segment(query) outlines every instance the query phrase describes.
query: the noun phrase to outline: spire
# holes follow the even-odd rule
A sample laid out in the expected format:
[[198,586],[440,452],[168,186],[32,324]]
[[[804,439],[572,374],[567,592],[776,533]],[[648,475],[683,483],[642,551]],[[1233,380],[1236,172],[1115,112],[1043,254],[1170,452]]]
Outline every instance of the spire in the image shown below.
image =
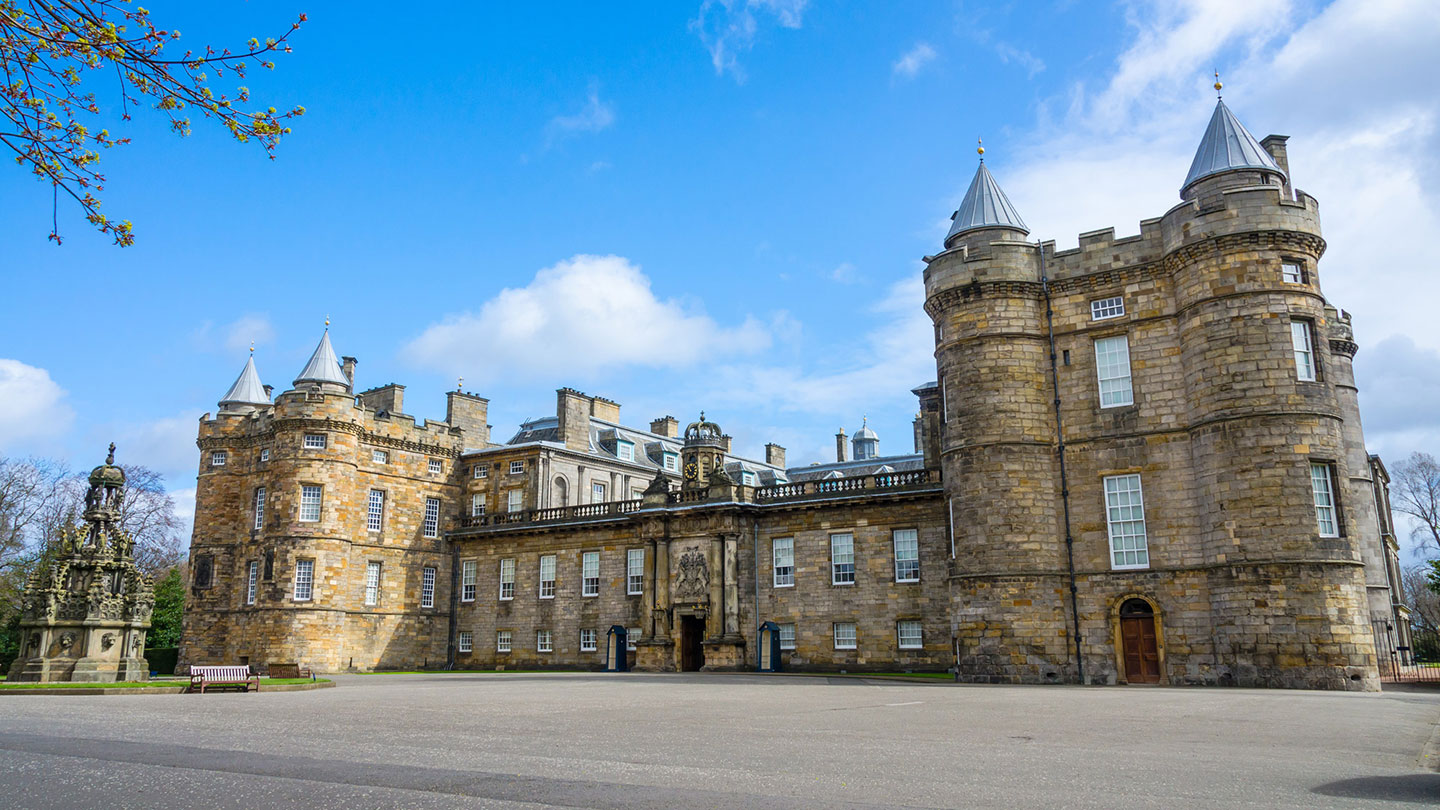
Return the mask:
[[327,327],[321,340],[304,369],[294,381],[297,386],[303,382],[322,383],[333,383],[348,387],[351,382],[345,377],[328,335],[328,317],[326,318]]
[[268,406],[272,404],[271,399],[265,390],[255,366],[252,352],[239,376],[219,402],[219,406],[223,409],[233,405]]
[[[1217,104],[1182,187],[1181,193],[1182,199],[1191,186],[1202,179],[1225,172],[1237,170],[1260,170],[1285,175],[1268,152],[1241,123],[1220,99]],[[1217,74],[1216,88],[1218,93],[1221,85]]]
[[982,228],[999,227],[1016,229],[1027,234],[1028,230],[1018,213],[985,165],[983,157],[984,147],[979,144],[976,151],[981,155],[979,167],[958,209],[952,217],[953,223],[945,239],[947,247],[953,238],[962,233]]

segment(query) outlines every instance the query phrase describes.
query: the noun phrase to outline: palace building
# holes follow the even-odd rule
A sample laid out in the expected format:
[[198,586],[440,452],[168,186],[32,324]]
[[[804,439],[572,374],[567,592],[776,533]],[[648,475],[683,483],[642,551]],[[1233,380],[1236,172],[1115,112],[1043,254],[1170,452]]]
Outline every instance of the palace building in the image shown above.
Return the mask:
[[948,671],[973,682],[1206,684],[1367,690],[1379,688],[1375,633],[1404,627],[1383,465],[1366,453],[1351,363],[1357,349],[1348,317],[1321,294],[1319,203],[1292,184],[1283,135],[1256,140],[1222,102],[1217,105],[1173,208],[1121,239],[1108,229],[1081,234],[1076,250],[1030,240],[1028,228],[982,160],[939,252],[925,258],[925,308],[935,325],[936,380],[918,386],[912,452],[886,456],[870,427],[837,435],[836,461],[788,468],[784,448],[770,444],[750,459],[704,414],[684,427],[671,415],[629,426],[615,401],[561,388],[554,416],[526,422],[507,442],[492,441],[484,397],[452,390],[441,422],[407,415],[400,384],[356,391],[356,360],[335,355],[327,329],[308,365],[282,393],[262,384],[253,359],[199,428],[200,466],[181,664],[300,662],[324,671],[411,668],[601,668],[611,628],[623,628],[632,667],[649,671],[754,669],[771,658],[759,649],[761,627],[778,638],[782,668],[821,671]]

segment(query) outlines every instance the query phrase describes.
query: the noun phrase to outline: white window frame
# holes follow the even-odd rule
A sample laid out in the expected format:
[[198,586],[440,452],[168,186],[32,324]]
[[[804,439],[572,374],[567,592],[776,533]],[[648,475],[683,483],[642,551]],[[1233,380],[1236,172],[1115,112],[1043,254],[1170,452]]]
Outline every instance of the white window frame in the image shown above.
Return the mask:
[[1092,321],[1098,321],[1125,316],[1124,296],[1113,296],[1095,300],[1090,302]]
[[422,570],[422,583],[420,604],[421,608],[434,608],[435,602],[435,590],[437,574],[437,569],[434,567],[424,567]]
[[679,471],[679,454],[667,451],[663,452],[663,466],[666,471]]
[[1144,511],[1143,487],[1140,474],[1107,475],[1103,479],[1103,491],[1112,570],[1144,569],[1149,567],[1148,532]]
[[794,550],[794,537],[789,537],[772,539],[772,588],[785,588],[794,587],[795,583]]
[[892,531],[892,543],[894,558],[895,582],[900,583],[916,583],[920,581],[920,561],[918,541],[918,529],[897,529]]
[[473,631],[459,631],[457,642],[457,652],[462,653],[469,653],[473,652]]
[[367,515],[366,519],[367,531],[372,532],[378,532],[383,529],[384,517],[385,491],[377,489],[370,489],[367,496]]
[[477,517],[485,515],[485,493],[471,493],[471,506],[470,513],[472,517]]
[[542,555],[539,559],[539,578],[538,599],[554,599],[556,592],[556,555]]
[[830,534],[831,554],[832,586],[848,586],[856,584],[856,572],[854,548],[854,535],[850,531]]
[[299,509],[299,522],[319,522],[323,513],[323,486],[317,485],[302,484],[301,499]]
[[507,513],[515,513],[523,511],[523,496],[524,494],[522,489],[512,489],[507,492]]
[[430,458],[427,462],[427,470],[429,474],[443,474],[443,464],[440,459]]
[[211,466],[216,467],[221,466],[225,466],[228,460],[228,452],[224,450],[217,450],[211,452]]
[[627,628],[626,639],[626,650],[632,652],[637,649],[637,641],[642,632],[642,628],[638,627]]
[[742,471],[741,476],[741,484],[747,486],[754,486],[755,482],[755,473],[748,471]]
[[364,606],[374,606],[378,604],[380,592],[381,574],[381,562],[373,561],[367,561],[365,577]]
[[[906,650],[923,649],[923,623],[919,620],[899,620],[896,625],[897,643],[898,649]],[[914,630],[913,634],[907,634],[905,630]]]
[[618,459],[628,461],[635,461],[634,447],[634,443],[626,440],[617,440],[616,447],[616,454]]
[[327,434],[321,433],[306,433],[303,439],[303,447],[306,449],[325,449],[328,443]]
[[427,497],[425,501],[423,524],[423,537],[428,538],[437,538],[439,534],[440,508],[440,499]]
[[779,646],[781,650],[794,650],[796,641],[796,624],[792,622],[790,623],[779,623]]
[[389,454],[387,450],[377,449],[372,449],[372,463],[381,464],[389,464]]
[[513,633],[509,630],[498,630],[496,636],[496,652],[502,654],[507,654],[512,651],[513,641]]
[[264,463],[269,461],[270,455],[270,448],[263,448],[260,452],[260,462]]
[[475,465],[472,469],[472,479],[484,479],[488,478],[489,464],[481,462]]
[[553,633],[549,630],[537,630],[536,637],[536,649],[537,653],[553,653]]
[[855,622],[835,622],[832,626],[832,633],[833,649],[838,650],[858,650],[858,628]]
[[299,559],[296,563],[292,595],[292,600],[296,602],[308,602],[313,600],[314,570],[314,559]]
[[591,503],[602,503],[606,502],[606,497],[608,489],[606,482],[592,481],[591,494]]
[[256,603],[259,568],[259,560],[253,560],[248,563],[246,594],[245,605],[253,605]]
[[626,565],[627,579],[627,595],[643,595],[644,565],[645,550],[638,548],[627,549]]
[[515,587],[516,560],[512,558],[500,559],[499,566],[499,590],[498,599],[502,601],[514,600]]
[[524,474],[524,460],[512,460],[509,464],[509,474],[511,475]]
[[1101,409],[1134,405],[1133,383],[1129,353],[1128,334],[1095,339],[1094,344],[1096,363],[1097,385]]
[[1294,260],[1282,259],[1281,265],[1282,281],[1286,283],[1295,284],[1306,284],[1306,273],[1304,264],[1300,261]]
[[254,519],[253,526],[254,530],[263,530],[264,526],[266,499],[266,486],[256,487],[254,499]]
[[1331,538],[1340,536],[1339,512],[1335,495],[1333,468],[1328,462],[1310,462],[1310,473],[1312,497],[1316,512],[1317,526],[1320,537]]
[[594,652],[598,650],[596,630],[592,628],[582,628],[580,631],[580,652]]
[[589,552],[582,552],[582,597],[598,597],[600,577],[600,554],[597,550]]
[[461,560],[462,571],[461,576],[461,590],[460,601],[464,603],[474,602],[476,597],[477,585],[478,561],[474,559]]
[[1299,381],[1313,382],[1318,380],[1318,366],[1314,348],[1314,334],[1313,321],[1293,317],[1290,323],[1291,337],[1297,377]]

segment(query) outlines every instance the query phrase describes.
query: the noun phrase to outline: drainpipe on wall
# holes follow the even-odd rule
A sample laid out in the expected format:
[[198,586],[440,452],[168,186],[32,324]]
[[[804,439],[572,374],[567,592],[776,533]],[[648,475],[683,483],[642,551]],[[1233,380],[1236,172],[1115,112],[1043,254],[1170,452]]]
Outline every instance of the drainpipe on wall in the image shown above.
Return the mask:
[[752,563],[754,570],[754,611],[752,617],[752,625],[756,627],[755,639],[756,659],[756,671],[761,670],[761,648],[759,632],[759,593],[758,534],[758,514],[753,519]]
[[448,619],[446,665],[446,670],[453,670],[455,665],[456,649],[456,612],[458,608],[459,562],[459,549],[452,540],[452,569],[450,603]]
[[1083,684],[1085,680],[1081,644],[1076,577],[1073,552],[1073,540],[1063,428],[1052,305],[1044,252],[1043,243],[1037,241],[1042,288],[1046,304],[1046,315],[1050,355],[1054,411],[1064,520],[1064,527],[1070,597],[1073,622],[1074,651],[1078,681]]

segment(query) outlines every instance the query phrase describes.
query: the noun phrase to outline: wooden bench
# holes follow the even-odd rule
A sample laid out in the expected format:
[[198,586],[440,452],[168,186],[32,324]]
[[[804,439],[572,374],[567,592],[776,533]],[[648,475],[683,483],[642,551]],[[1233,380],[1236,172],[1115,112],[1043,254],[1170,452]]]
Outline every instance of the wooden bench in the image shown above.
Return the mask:
[[198,690],[202,694],[209,688],[237,688],[247,692],[254,686],[255,691],[259,692],[259,676],[251,673],[249,665],[239,666],[190,666],[190,691]]
[[310,668],[304,667],[297,663],[270,663],[268,667],[268,677],[275,679],[288,679],[315,678]]

